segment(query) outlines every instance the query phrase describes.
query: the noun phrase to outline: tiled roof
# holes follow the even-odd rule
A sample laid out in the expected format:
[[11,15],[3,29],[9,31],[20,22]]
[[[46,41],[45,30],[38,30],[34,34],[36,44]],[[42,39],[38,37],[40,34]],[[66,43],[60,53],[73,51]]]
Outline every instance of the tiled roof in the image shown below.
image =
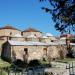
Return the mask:
[[20,32],[20,30],[13,27],[9,25],[7,25],[5,26],[0,28],[0,30],[3,29],[8,29],[19,30]]
[[70,34],[63,34],[59,36],[62,37],[68,37],[66,36],[72,37],[74,35]]
[[24,32],[40,32],[40,31],[33,28],[29,28],[23,31]]

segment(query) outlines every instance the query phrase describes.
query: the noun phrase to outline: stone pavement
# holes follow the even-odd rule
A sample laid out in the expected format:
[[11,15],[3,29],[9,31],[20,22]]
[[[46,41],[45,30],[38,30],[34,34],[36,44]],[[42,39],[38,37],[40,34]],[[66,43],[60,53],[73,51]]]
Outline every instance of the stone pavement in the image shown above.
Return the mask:
[[60,68],[48,68],[44,70],[46,71],[45,72],[51,75],[52,72],[52,75],[69,75],[69,70]]
[[49,68],[45,69],[45,72],[50,73],[48,74],[53,73],[53,75],[69,75],[69,69],[65,69],[67,68],[65,67],[70,65],[66,63],[56,62],[51,62],[52,66],[52,68]]

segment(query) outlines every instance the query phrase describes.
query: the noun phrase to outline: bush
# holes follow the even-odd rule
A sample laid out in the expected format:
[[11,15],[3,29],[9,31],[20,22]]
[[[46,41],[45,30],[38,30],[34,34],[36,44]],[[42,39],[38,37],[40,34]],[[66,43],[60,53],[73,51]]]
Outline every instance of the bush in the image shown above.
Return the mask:
[[75,56],[75,52],[73,50],[69,50],[67,56],[67,57],[74,58]]
[[26,68],[27,64],[27,63],[19,59],[15,60],[17,61],[14,61],[12,66],[17,69],[21,68],[20,69]]
[[72,54],[73,56],[75,59],[75,52],[74,50]]
[[45,75],[49,75],[46,71],[45,74]]
[[0,58],[7,62],[11,63],[11,59],[9,58],[3,57],[3,56]]
[[48,73],[49,72],[45,72],[45,75],[54,75],[52,72]]
[[41,66],[41,64],[39,60],[31,60],[28,65],[28,67],[34,67]]

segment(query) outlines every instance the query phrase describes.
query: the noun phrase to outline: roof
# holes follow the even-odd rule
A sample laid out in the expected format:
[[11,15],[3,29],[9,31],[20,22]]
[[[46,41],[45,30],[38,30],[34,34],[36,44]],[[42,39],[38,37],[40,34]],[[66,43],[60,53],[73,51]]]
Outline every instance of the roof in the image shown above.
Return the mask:
[[53,43],[55,43],[59,45],[66,45],[66,42],[62,40],[58,40]]
[[30,41],[26,42],[26,41],[23,42],[19,41],[15,41],[9,40],[7,41],[11,44],[9,45],[16,46],[25,46],[23,45],[28,46],[45,46],[54,45],[54,46],[59,44],[60,43],[51,42],[47,43],[39,42],[34,42]]
[[20,32],[20,30],[9,25],[7,25],[5,26],[0,28],[0,30],[3,29],[8,29],[19,30]]
[[33,28],[29,28],[23,31],[24,32],[40,32],[40,31]]
[[44,46],[42,45],[47,46],[49,44],[38,42],[30,42],[32,41],[27,42],[15,41],[9,40],[7,41],[11,44],[10,45],[22,46],[25,45],[29,46],[27,45],[31,46],[35,46],[37,45],[40,46]]
[[[26,42],[16,41],[8,40],[9,44],[13,46],[25,46],[23,45],[28,46],[43,46],[56,45],[60,45],[58,44],[62,45],[66,45],[66,42],[62,41],[54,42],[45,43],[39,42],[34,42],[30,41]],[[74,45],[75,47],[75,43],[70,43],[70,45]]]
[[66,45],[66,42],[65,41],[61,41],[61,40],[57,42],[58,44],[62,45]]
[[59,44],[55,42],[50,42],[46,44],[50,45],[54,45],[55,46]]
[[[55,44],[56,42],[56,45],[66,45],[66,41],[60,40],[57,41],[53,43]],[[70,45],[75,46],[75,43],[70,43]]]
[[72,34],[63,34],[59,36],[62,37],[68,37],[66,36],[70,37],[74,37],[73,36]]

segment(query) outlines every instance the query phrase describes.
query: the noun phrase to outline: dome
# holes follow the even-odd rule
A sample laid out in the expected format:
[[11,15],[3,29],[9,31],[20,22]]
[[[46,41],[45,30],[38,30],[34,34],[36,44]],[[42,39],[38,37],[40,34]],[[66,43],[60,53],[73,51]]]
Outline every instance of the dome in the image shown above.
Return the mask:
[[49,38],[46,36],[42,36],[42,38]]
[[20,34],[15,34],[15,37],[22,37],[22,35]]
[[0,28],[0,30],[3,29],[8,29],[19,30],[20,32],[20,30],[9,25],[7,25],[5,26]]
[[46,33],[46,36],[49,37],[54,36],[50,33]]
[[30,27],[30,28],[27,29],[22,32],[40,32],[40,31]]

